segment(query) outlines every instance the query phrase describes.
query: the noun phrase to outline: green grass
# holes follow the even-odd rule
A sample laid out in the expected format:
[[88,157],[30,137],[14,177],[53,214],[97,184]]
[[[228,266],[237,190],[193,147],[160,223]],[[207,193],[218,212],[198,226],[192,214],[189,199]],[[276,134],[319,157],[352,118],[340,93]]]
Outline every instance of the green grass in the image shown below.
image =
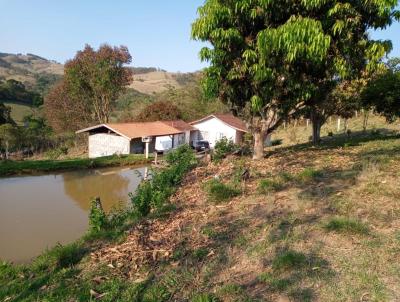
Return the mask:
[[12,161],[11,160],[5,161],[0,161],[0,176],[19,174],[27,174],[35,172],[44,172],[58,170],[70,170],[75,169],[96,168],[112,166],[124,166],[150,163],[150,159],[145,159],[144,155],[138,155],[115,156],[104,157],[92,159],[86,158],[79,158],[60,160],[34,160]]
[[263,179],[259,182],[258,187],[258,192],[262,194],[268,193],[271,192],[276,192],[284,189],[285,185],[285,184],[281,179],[277,178],[275,179]]
[[280,270],[287,269],[300,268],[306,265],[307,260],[306,256],[302,253],[290,250],[282,252],[275,257],[273,261],[272,266],[275,270]]
[[369,229],[367,225],[362,222],[355,219],[353,219],[342,217],[335,217],[337,218],[333,218],[327,222],[325,226],[324,226],[326,230],[331,231],[342,233],[364,234],[364,235],[369,233]]
[[229,185],[225,184],[218,180],[214,179],[206,183],[205,188],[206,191],[208,196],[208,200],[211,202],[218,203],[228,201],[232,198],[236,196],[240,195],[240,190],[233,187]]

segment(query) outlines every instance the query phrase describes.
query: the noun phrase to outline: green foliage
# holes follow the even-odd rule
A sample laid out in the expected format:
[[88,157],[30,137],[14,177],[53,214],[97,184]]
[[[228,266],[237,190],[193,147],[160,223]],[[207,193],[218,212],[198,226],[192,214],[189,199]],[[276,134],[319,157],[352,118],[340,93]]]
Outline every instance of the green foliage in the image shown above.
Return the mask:
[[240,195],[241,191],[229,185],[225,184],[220,181],[216,179],[212,179],[205,184],[205,189],[207,193],[209,202],[218,203],[228,201],[232,198],[236,196]]
[[335,217],[337,218],[333,218],[327,222],[325,226],[324,226],[326,230],[344,233],[363,234],[365,234],[364,235],[369,233],[369,229],[367,225],[360,221],[353,219],[342,217]]
[[364,106],[368,108],[373,108],[377,112],[385,117],[389,122],[393,122],[400,117],[400,64],[391,64],[389,68],[382,73],[377,75],[369,81],[361,96]]
[[323,176],[322,172],[318,170],[316,170],[312,168],[307,168],[297,174],[296,177],[297,180],[302,183],[307,183]]
[[194,295],[190,301],[193,302],[217,302],[220,300],[214,296],[214,295],[206,293],[202,293],[200,294],[196,294],[195,297]]
[[0,79],[0,101],[10,101],[22,103],[33,106],[38,107],[43,104],[43,97],[39,93],[32,91],[28,90],[23,83],[12,79],[8,79],[10,80],[2,81]]
[[145,181],[141,183],[134,194],[130,194],[131,201],[136,212],[141,216],[146,216],[154,209],[161,209],[167,203],[168,199],[173,193],[176,186],[180,183],[187,172],[196,165],[196,160],[193,152],[189,146],[183,145],[168,154],[165,159],[169,166],[161,171],[153,170],[151,180]]
[[94,233],[98,232],[106,228],[108,223],[107,218],[107,216],[102,207],[102,205],[100,199],[93,199],[91,202],[90,210],[89,215],[89,221],[90,231]]
[[229,154],[230,154],[235,151],[238,147],[232,140],[228,139],[225,137],[223,137],[215,143],[215,146],[213,152],[213,160],[218,161],[222,160],[224,158]]
[[0,125],[5,124],[15,124],[15,121],[12,119],[11,114],[11,107],[7,106],[2,103],[0,103]]
[[284,189],[285,187],[285,183],[280,178],[277,178],[273,179],[262,179],[259,183],[258,188],[258,192],[263,194],[271,192],[276,192]]
[[[314,108],[318,116],[324,107],[317,108],[317,104],[324,102],[336,85],[345,79],[351,79],[360,75],[363,70],[374,71],[381,65],[381,59],[391,48],[390,41],[377,41],[370,39],[369,31],[389,26],[399,13],[396,9],[396,1],[375,0],[346,3],[308,0],[296,2],[276,0],[254,0],[232,1],[207,0],[198,10],[198,19],[192,24],[192,38],[210,43],[212,47],[204,47],[200,52],[201,60],[209,62],[210,67],[206,68],[203,83],[205,94],[210,97],[218,97],[248,122],[253,133],[262,138],[265,133],[271,133],[285,120],[300,113],[305,106]],[[254,158],[262,159],[262,139],[257,139],[254,145]]]

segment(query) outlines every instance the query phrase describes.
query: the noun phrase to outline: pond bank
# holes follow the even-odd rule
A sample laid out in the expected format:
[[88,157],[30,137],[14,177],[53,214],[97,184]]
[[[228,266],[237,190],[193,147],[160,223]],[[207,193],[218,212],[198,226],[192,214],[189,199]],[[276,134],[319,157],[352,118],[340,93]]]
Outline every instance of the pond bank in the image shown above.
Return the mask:
[[146,159],[144,155],[140,154],[130,154],[132,155],[115,156],[111,156],[91,159],[87,158],[77,158],[61,160],[33,160],[13,161],[9,160],[5,161],[0,161],[0,176],[6,176],[30,174],[38,172],[43,172],[68,170],[90,168],[96,168],[118,166],[126,166],[141,165],[150,163],[152,159]]

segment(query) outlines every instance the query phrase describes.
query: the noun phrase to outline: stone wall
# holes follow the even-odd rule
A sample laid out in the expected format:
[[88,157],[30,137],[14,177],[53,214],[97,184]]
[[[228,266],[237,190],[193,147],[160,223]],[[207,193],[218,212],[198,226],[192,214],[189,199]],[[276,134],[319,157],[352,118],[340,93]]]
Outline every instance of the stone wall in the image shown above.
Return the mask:
[[89,158],[93,158],[112,155],[117,154],[130,154],[130,140],[124,137],[112,134],[98,133],[100,134],[94,134],[89,136]]

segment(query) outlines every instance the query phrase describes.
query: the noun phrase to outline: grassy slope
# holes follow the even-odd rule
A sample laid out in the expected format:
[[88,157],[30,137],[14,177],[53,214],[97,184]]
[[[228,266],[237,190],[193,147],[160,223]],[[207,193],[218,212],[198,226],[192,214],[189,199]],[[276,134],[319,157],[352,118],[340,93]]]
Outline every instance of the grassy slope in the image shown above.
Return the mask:
[[33,114],[33,113],[35,109],[25,104],[13,102],[9,102],[7,101],[3,103],[6,104],[4,105],[11,107],[11,116],[12,118],[17,124],[22,125],[23,123],[23,118],[26,116]]
[[[351,137],[339,136],[327,141],[317,148],[305,144],[292,147],[279,147],[263,161],[253,162],[246,158],[230,158],[220,163],[200,167],[192,171],[173,199],[177,210],[161,218],[149,220],[132,229],[119,243],[102,244],[89,249],[80,243],[54,251],[39,258],[29,267],[0,266],[0,300],[15,301],[45,300],[50,301],[86,301],[102,294],[101,301],[218,301],[283,301],[400,301],[400,236],[398,231],[400,223],[400,209],[398,202],[400,195],[400,140],[398,136],[367,133]],[[217,174],[222,182],[241,190],[240,195],[215,204],[213,195],[207,194],[205,184]],[[245,183],[238,178],[245,166],[250,170],[251,178]]]
[[83,169],[86,168],[95,168],[111,166],[121,166],[134,165],[148,163],[149,161],[144,158],[144,155],[129,155],[127,156],[112,156],[93,159],[85,158],[77,158],[61,160],[35,160],[13,161],[0,161],[0,176],[19,174],[26,174],[36,172],[42,172],[58,170]]

